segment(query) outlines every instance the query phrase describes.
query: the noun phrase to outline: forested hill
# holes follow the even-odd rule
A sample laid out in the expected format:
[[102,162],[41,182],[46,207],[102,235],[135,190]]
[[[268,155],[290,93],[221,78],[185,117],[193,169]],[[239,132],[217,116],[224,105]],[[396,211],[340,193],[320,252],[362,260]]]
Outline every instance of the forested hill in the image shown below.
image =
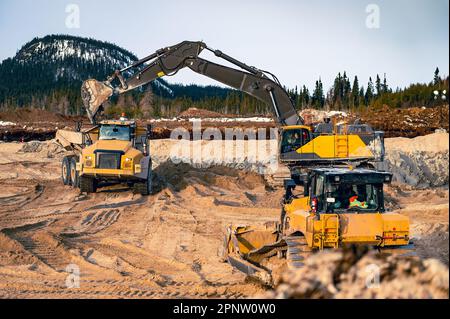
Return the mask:
[[[80,87],[83,80],[93,78],[101,80],[112,74],[116,70],[124,67],[139,59],[134,54],[114,44],[93,39],[62,35],[50,35],[42,38],[36,38],[23,46],[14,57],[4,60],[0,65],[0,108],[30,107],[41,108],[68,114],[78,114],[83,111],[80,96]],[[132,98],[131,104],[139,102],[147,91],[151,91],[155,96],[163,99],[189,98],[195,101],[210,97],[215,97],[223,99],[230,93],[229,89],[213,86],[206,86],[169,84],[164,79],[157,79],[151,83],[151,87],[145,87],[134,94],[130,94],[128,98]],[[113,101],[113,106],[122,101]]]
[[[134,54],[114,44],[93,39],[62,35],[50,35],[42,38],[36,38],[23,46],[14,57],[7,59],[0,63],[0,109],[31,108],[43,109],[64,114],[83,114],[83,109],[80,94],[81,81],[90,78],[102,80],[115,71],[130,64],[138,59]],[[445,98],[448,104],[448,76],[442,78],[438,69],[430,71],[430,82],[412,84],[406,88],[391,88],[386,74],[376,75],[367,79],[361,79],[355,75],[351,77],[345,71],[338,73],[331,88],[324,88],[320,78],[315,83],[315,87],[311,90],[300,84],[296,87],[287,89],[297,109],[306,108],[323,108],[341,110],[354,110],[372,108],[380,108],[386,105],[393,107],[423,106],[430,107],[442,103],[442,93],[436,100],[433,92],[447,90]],[[257,114],[271,114],[271,107],[239,91],[216,86],[183,85],[169,83],[162,79],[158,79],[145,87],[112,99],[106,106],[107,113],[115,114],[126,112],[129,116],[141,117],[175,116],[190,107],[202,108],[218,112],[244,115]]]

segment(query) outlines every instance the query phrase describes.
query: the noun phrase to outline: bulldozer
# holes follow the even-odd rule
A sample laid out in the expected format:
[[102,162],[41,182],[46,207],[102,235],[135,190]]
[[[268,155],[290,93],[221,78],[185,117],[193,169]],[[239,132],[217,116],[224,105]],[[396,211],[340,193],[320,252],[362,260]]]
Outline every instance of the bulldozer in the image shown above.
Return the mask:
[[[68,130],[57,130],[55,140],[72,154],[63,157],[61,168],[61,177],[64,185],[70,185],[86,193],[95,193],[100,186],[121,183],[125,183],[132,187],[137,194],[148,195],[152,192],[152,163],[150,153],[151,126],[141,127],[133,120],[129,120],[123,116],[116,120],[103,120],[89,129],[72,131]],[[91,113],[92,123],[95,124],[95,113]]]
[[289,269],[297,269],[303,267],[305,261],[312,253],[329,248],[340,248],[345,246],[358,245],[371,246],[388,255],[393,253],[407,255],[413,253],[413,246],[410,242],[409,217],[385,210],[383,186],[392,182],[392,174],[384,171],[341,165],[313,167],[301,175],[294,175],[284,183],[285,192],[279,221],[267,223],[259,227],[242,225],[228,227],[224,240],[223,259],[239,270],[268,284],[273,283],[270,259],[276,256],[285,260]]

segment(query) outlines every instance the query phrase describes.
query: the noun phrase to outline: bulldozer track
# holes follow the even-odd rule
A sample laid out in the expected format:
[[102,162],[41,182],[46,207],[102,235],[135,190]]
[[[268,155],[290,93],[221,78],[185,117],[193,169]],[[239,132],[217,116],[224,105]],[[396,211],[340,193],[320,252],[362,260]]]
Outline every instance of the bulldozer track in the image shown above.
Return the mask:
[[[228,293],[224,293],[216,291],[208,292],[171,291],[157,290],[159,291],[136,289],[128,290],[100,289],[103,287],[97,287],[89,290],[78,288],[65,288],[63,291],[61,288],[53,290],[49,289],[37,289],[21,290],[17,292],[17,295],[23,298],[29,297],[32,298],[37,298],[50,295],[53,298],[75,298],[79,297],[86,298],[124,298],[128,299],[137,298],[141,299],[144,298],[178,298],[182,299],[191,298],[211,298],[234,299],[241,299],[247,297],[246,295],[238,292]],[[8,298],[7,294],[0,295],[0,297]]]
[[121,213],[119,209],[114,209],[110,210],[103,210],[99,212],[94,212],[90,213],[83,219],[79,225],[75,226],[75,229],[65,231],[61,233],[62,236],[73,237],[87,235],[96,233],[110,226],[115,223],[118,219]]
[[308,244],[307,246],[306,239],[302,236],[290,236],[285,239],[287,246],[287,250],[286,254],[287,264],[290,269],[298,269],[303,267],[305,260],[312,252],[308,248]]
[[23,217],[11,218],[2,218],[2,222],[6,222],[23,221],[41,219],[46,219],[54,217],[62,217],[68,215],[78,215],[82,214],[86,212],[86,210],[78,210],[76,211],[61,212],[55,213],[51,213],[42,215],[32,216]]
[[[18,194],[13,195],[0,198],[0,202],[2,207],[6,207],[15,206],[14,210],[5,210],[0,211],[0,212],[5,213],[17,212],[21,208],[37,199],[43,194],[45,190],[45,186],[39,183],[34,183],[34,186],[30,186],[30,181],[25,185],[22,183],[8,183],[7,186],[19,187],[23,187],[27,188],[27,190]],[[25,198],[21,201],[19,199],[21,198]]]
[[[198,291],[192,288],[197,282],[192,281],[180,282],[168,282],[160,288],[148,287],[148,283],[129,279],[117,280],[113,279],[97,280],[80,278],[79,284],[79,288],[68,288],[65,283],[65,277],[58,281],[53,281],[45,280],[32,283],[22,280],[15,281],[15,285],[20,286],[23,284],[28,284],[30,288],[18,290],[20,297],[37,297],[47,295],[51,295],[56,298],[72,297],[92,297],[96,298],[100,297],[113,298],[213,298],[223,298],[230,299],[245,298],[247,295],[237,290],[239,285],[232,285],[232,287],[238,291],[232,291],[220,289],[222,287],[231,287],[226,283],[222,283],[212,288],[208,288]],[[2,285],[0,282],[0,291],[2,291]]]

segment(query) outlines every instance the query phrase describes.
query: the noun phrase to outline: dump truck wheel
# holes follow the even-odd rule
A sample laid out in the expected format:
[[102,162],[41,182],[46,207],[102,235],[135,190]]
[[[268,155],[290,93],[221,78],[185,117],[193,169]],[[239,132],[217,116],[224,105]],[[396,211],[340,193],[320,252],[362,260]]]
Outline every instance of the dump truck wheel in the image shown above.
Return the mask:
[[69,185],[70,183],[70,162],[68,157],[64,157],[62,161],[61,175],[62,179],[64,185]]
[[71,184],[74,188],[78,188],[79,186],[79,175],[77,171],[76,170],[76,159],[77,158],[73,157],[71,158],[70,159],[70,169],[69,174],[70,172],[70,178]]
[[143,182],[135,183],[134,186],[134,192],[137,193],[138,193],[144,196],[150,195],[152,192],[152,179],[153,175],[151,167],[148,170],[147,179]]
[[94,178],[82,176],[79,179],[80,192],[90,193],[94,193],[96,192],[97,184],[96,180]]

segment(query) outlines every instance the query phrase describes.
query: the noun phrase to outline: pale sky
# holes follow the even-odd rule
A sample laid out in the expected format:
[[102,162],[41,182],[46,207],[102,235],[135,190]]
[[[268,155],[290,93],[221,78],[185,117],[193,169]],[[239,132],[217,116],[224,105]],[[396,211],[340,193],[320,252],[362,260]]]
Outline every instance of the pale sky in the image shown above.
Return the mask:
[[[129,1],[99,0],[0,0],[0,60],[13,56],[21,46],[36,36],[40,37],[50,34],[67,34],[89,37],[118,44],[142,58],[160,48],[173,45],[184,40],[202,40],[211,47],[218,49],[246,63],[275,73],[282,83],[289,87],[304,85],[312,89],[316,80],[321,77],[326,89],[330,87],[337,73],[346,70],[350,78],[357,74],[361,84],[366,86],[369,76],[387,74],[388,84],[392,87],[403,87],[411,83],[431,81],[436,65],[441,70],[441,74],[449,75],[449,0],[344,0],[340,1],[326,0],[305,1],[295,0],[226,0],[155,1],[133,0]],[[172,78],[165,78],[170,82],[205,84],[218,84],[216,82],[196,74],[189,70],[184,70]],[[80,28],[68,28],[66,7],[71,4],[78,5],[80,12]],[[374,10],[367,14],[366,9],[371,3],[379,7],[379,28],[368,28],[366,22],[369,15],[373,17]],[[204,52],[204,57],[213,61],[219,61],[211,54]]]

